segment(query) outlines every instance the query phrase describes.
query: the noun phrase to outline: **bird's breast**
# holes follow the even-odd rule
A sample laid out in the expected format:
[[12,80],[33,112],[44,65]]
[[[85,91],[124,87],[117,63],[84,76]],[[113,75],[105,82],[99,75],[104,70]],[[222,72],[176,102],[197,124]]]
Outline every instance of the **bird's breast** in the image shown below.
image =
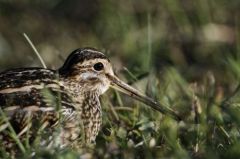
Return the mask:
[[85,137],[85,141],[88,143],[92,143],[95,142],[96,137],[98,134],[101,126],[102,118],[102,114],[101,107],[99,99],[99,97],[96,93],[92,92],[90,92],[85,94],[85,98],[82,104],[82,114],[81,116],[83,123]]

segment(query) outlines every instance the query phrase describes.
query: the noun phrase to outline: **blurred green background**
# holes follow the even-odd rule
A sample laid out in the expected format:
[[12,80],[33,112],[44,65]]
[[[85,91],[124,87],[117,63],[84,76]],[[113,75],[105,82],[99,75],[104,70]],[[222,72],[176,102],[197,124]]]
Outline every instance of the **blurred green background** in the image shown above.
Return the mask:
[[[93,47],[104,52],[110,57],[116,72],[121,78],[140,89],[150,96],[175,109],[182,115],[185,121],[180,123],[144,107],[117,92],[109,93],[101,98],[104,111],[103,128],[97,140],[97,148],[86,152],[89,157],[111,158],[239,158],[240,141],[239,96],[240,58],[240,0],[234,0],[107,0],[34,0],[0,0],[0,70],[19,67],[42,66],[22,34],[26,33],[34,43],[49,68],[56,68],[60,67],[67,55],[78,47]],[[74,152],[65,151],[59,154],[52,152],[44,152],[44,155],[49,155],[56,158],[66,157],[73,158],[77,156]]]
[[0,0],[0,43],[1,69],[5,67],[33,66],[39,66],[38,59],[33,56],[31,48],[22,35],[24,31],[31,39],[43,57],[49,67],[56,67],[62,64],[58,55],[66,56],[76,48],[88,46],[93,47],[106,52],[110,55],[119,55],[122,63],[136,73],[140,71],[149,71],[154,67],[158,70],[167,65],[175,66],[183,70],[188,71],[197,72],[196,74],[204,74],[205,69],[212,69],[221,74],[222,69],[227,56],[231,55],[236,56],[238,51],[239,13],[240,2],[237,0],[197,0],[193,1],[187,0],[154,0],[150,1],[142,0],[124,0],[116,1],[106,0],[102,1],[98,0],[73,0],[67,1],[59,0],[43,1],[37,1],[23,0],[19,1],[9,0]]

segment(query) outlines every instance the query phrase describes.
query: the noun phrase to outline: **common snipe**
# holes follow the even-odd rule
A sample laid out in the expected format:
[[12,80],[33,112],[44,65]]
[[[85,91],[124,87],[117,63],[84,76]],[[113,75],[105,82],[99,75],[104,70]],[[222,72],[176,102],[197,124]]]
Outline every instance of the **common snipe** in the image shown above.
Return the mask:
[[143,95],[133,88],[121,81],[115,76],[109,60],[104,54],[94,49],[85,48],[73,51],[66,60],[63,66],[57,70],[38,68],[24,68],[8,70],[0,74],[0,107],[2,112],[9,122],[4,121],[0,121],[0,139],[3,147],[7,150],[12,150],[17,147],[16,142],[9,133],[10,123],[21,142],[27,138],[31,144],[41,129],[42,136],[40,144],[43,146],[48,146],[53,145],[53,135],[58,126],[59,132],[56,143],[62,147],[94,142],[101,125],[101,107],[99,97],[102,94],[111,86],[118,89],[136,99],[141,101],[157,110],[171,115],[177,118],[177,116],[171,109],[162,107],[151,99]]

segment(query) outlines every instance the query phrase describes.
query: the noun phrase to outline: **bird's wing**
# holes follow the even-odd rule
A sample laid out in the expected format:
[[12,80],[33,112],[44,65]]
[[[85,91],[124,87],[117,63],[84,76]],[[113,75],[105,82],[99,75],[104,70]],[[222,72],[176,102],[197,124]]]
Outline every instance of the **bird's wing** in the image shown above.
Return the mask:
[[[9,122],[15,131],[18,136],[24,136],[29,129],[29,126],[31,126],[31,131],[37,131],[41,128],[50,127],[54,126],[59,120],[59,113],[60,107],[67,108],[70,112],[75,109],[73,103],[71,96],[59,83],[57,75],[54,71],[46,69],[36,68],[32,68],[30,69],[18,69],[6,71],[7,72],[0,73],[0,106],[1,110],[7,118]],[[6,135],[4,130],[9,128],[8,124],[5,120],[1,114],[0,117],[0,134],[7,136]]]
[[[9,108],[13,106],[17,108],[18,107],[25,109],[30,106],[37,106],[43,109],[43,107],[53,107],[54,104],[61,104],[65,106],[69,106],[69,107],[73,106],[71,96],[66,90],[59,82],[58,76],[55,71],[47,69],[37,68],[26,68],[24,69],[16,69],[7,71],[0,74],[0,105],[2,109],[6,108],[11,109]],[[49,109],[51,108],[46,108]]]

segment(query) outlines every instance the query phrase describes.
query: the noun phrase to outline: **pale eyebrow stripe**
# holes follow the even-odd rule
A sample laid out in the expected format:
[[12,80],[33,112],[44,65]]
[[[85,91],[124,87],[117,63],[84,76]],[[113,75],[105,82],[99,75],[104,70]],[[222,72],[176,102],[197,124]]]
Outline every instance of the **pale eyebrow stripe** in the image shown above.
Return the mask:
[[77,65],[76,64],[77,68],[91,68],[93,66],[91,65],[79,65],[81,66]]

